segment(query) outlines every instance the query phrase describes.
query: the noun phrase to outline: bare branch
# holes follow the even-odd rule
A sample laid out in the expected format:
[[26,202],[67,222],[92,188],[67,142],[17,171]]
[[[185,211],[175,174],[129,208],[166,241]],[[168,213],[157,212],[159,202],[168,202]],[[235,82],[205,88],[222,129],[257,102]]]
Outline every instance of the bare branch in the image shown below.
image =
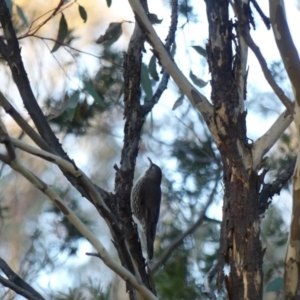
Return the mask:
[[300,64],[299,55],[292,38],[287,21],[286,16],[284,4],[284,0],[273,0],[269,2],[271,23],[276,43],[278,48],[286,70],[293,88],[294,95],[299,107],[300,105]]
[[135,15],[136,19],[146,37],[148,42],[153,46],[155,53],[159,60],[162,65],[170,75],[179,87],[188,98],[195,108],[200,112],[201,112],[204,119],[210,128],[216,139],[217,137],[216,130],[217,129],[213,127],[215,122],[209,120],[212,118],[213,109],[212,106],[204,95],[202,94],[190,83],[177,66],[166,50],[163,44],[155,31],[146,14],[143,8],[138,0],[129,0],[129,2]]
[[30,182],[50,199],[77,229],[93,246],[97,251],[103,262],[112,270],[122,278],[126,281],[130,282],[133,287],[146,299],[153,300],[157,299],[145,286],[139,283],[135,276],[115,260],[108,252],[102,244],[97,238],[86,226],[75,214],[63,201],[53,188],[49,186],[30,171],[26,168],[16,159],[10,163],[12,168],[13,169],[21,174]]
[[288,111],[286,111],[281,114],[265,134],[255,141],[252,151],[253,155],[253,169],[257,169],[259,166],[264,156],[272,147],[277,141],[278,139],[283,133],[293,120],[293,118],[291,114],[290,115]]
[[5,145],[8,155],[9,160],[11,161],[15,159],[16,157],[15,151],[13,146],[11,142],[6,129],[0,118],[0,143],[2,143]]
[[16,110],[1,92],[0,93],[0,104],[4,109],[13,119],[28,136],[37,144],[40,148],[49,152],[51,152],[51,148],[50,147],[39,135],[24,119]]
[[213,278],[217,273],[218,269],[218,264],[215,264],[210,270],[207,274],[204,279],[204,283],[205,293],[208,294],[209,299],[213,300],[217,300],[216,296],[214,292],[211,288],[210,284]]
[[271,203],[271,200],[274,195],[277,194],[279,195],[283,187],[285,186],[292,176],[294,171],[296,162],[296,158],[292,160],[292,161],[284,171],[271,183],[265,184],[263,182],[263,186],[261,191],[259,195],[259,214],[263,214]]
[[37,300],[44,300],[44,298],[34,289],[15,273],[4,260],[0,257],[0,268],[6,276],[7,276],[8,280],[1,276],[0,277],[0,283],[1,283],[5,286],[13,290],[17,293],[23,296],[28,299]]
[[256,0],[250,0],[253,5],[261,17],[267,28],[268,29],[270,29],[271,28],[270,19],[264,14],[262,10],[258,4]]
[[23,101],[24,105],[33,121],[37,129],[44,140],[48,142],[51,147],[58,153],[62,156],[66,156],[66,154],[62,148],[61,145],[49,125],[40,107],[39,106],[31,88],[29,81],[21,56],[19,43],[15,32],[12,23],[9,10],[8,9],[5,0],[0,0],[0,22],[4,31],[4,35],[7,43],[6,48],[9,54],[6,58],[11,71],[12,75],[20,94]]
[[[175,39],[175,35],[177,27],[178,19],[178,0],[172,0],[171,3],[172,7],[171,18],[171,22],[166,40],[165,47],[168,52],[170,52],[172,44],[174,44]],[[151,100],[151,101],[145,103],[144,107],[145,111],[150,111],[155,104],[157,103],[165,89],[167,88],[167,86],[169,79],[169,75],[167,71],[163,68],[162,71],[163,74],[159,84]]]
[[14,291],[18,294],[22,296],[27,299],[32,300],[40,300],[45,298],[38,298],[34,296],[29,292],[24,289],[23,289],[15,284],[9,280],[5,279],[4,277],[0,276],[0,283],[4,286]]
[[294,111],[294,106],[290,99],[286,96],[284,92],[278,85],[274,79],[260,50],[258,46],[254,42],[249,32],[249,28],[246,17],[243,11],[243,5],[241,0],[236,0],[236,9],[238,16],[240,29],[243,37],[245,41],[253,52],[259,62],[265,77],[267,81],[275,93],[291,114],[293,115]]

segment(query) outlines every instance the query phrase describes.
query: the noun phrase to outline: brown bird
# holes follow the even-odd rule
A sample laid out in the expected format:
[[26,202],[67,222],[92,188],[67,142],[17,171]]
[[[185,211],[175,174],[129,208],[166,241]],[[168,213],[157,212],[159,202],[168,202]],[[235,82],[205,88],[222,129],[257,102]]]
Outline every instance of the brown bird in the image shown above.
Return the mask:
[[141,225],[146,236],[148,258],[151,259],[153,258],[153,248],[160,209],[161,195],[161,190],[160,186],[162,178],[162,172],[160,168],[155,164],[153,164],[150,158],[148,158],[150,162],[149,168],[139,178],[134,185],[132,189],[131,196],[131,208],[133,213]]

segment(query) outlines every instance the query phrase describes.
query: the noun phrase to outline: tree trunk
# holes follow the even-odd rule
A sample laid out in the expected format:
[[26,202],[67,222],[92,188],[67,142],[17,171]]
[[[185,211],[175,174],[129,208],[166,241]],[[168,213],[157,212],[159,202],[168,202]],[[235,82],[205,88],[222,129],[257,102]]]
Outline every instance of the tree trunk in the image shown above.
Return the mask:
[[235,41],[236,48],[234,56],[232,49],[234,36],[233,32],[234,24],[229,20],[228,7],[229,2],[216,0],[214,1],[206,1],[209,26],[209,41],[207,47],[209,65],[212,78],[211,82],[212,90],[211,98],[214,105],[214,120],[217,131],[216,142],[222,157],[224,172],[224,184],[225,190],[223,212],[223,218],[221,226],[219,268],[219,288],[224,278],[224,271],[229,274],[225,276],[225,284],[229,299],[262,299],[262,283],[263,279],[262,268],[262,249],[260,239],[260,219],[258,211],[259,205],[258,198],[261,179],[253,168],[252,151],[252,146],[248,141],[246,130],[246,114],[244,107],[246,64],[246,51],[241,52],[241,44],[244,40],[239,36]]

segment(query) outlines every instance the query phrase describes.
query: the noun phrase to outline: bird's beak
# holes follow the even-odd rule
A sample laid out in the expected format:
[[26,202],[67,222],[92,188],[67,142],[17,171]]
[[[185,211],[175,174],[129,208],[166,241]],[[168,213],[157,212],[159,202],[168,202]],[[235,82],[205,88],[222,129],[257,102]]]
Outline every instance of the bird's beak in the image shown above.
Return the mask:
[[150,158],[148,157],[147,157],[150,163],[151,166],[153,164]]

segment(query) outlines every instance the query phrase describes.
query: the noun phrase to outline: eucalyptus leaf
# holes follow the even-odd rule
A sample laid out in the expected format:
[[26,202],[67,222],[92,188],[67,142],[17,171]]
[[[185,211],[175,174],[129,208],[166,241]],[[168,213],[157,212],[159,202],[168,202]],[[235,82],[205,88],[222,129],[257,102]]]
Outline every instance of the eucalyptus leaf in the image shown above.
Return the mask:
[[148,70],[146,65],[143,62],[141,72],[141,81],[142,87],[146,95],[147,102],[148,101],[150,101],[153,95],[151,80],[150,79]]
[[29,25],[24,13],[21,7],[17,5],[16,4],[17,10],[17,12],[23,23],[27,28],[28,26]]
[[268,283],[266,287],[266,292],[276,292],[282,289],[283,287],[283,278],[281,277],[277,277],[277,278]]
[[173,110],[177,109],[178,107],[182,105],[184,99],[184,95],[182,94],[176,101],[173,106],[172,109]]
[[102,98],[100,96],[95,89],[94,86],[91,81],[83,81],[84,85],[84,89],[93,97],[96,103],[104,107],[105,107],[105,105]]
[[200,78],[199,79],[196,75],[195,76],[191,70],[189,75],[194,84],[195,84],[199,87],[201,88],[205,87],[208,83],[208,81],[205,81]]
[[52,50],[51,49],[51,53],[53,53],[58,50],[60,46],[61,46],[68,35],[68,26],[67,22],[63,13],[60,20],[58,32],[56,42]]
[[104,44],[105,42],[105,45],[109,46],[111,45],[118,40],[122,33],[122,22],[111,22],[104,35],[102,35],[97,39],[96,43],[100,44]]
[[149,63],[148,68],[150,74],[152,78],[156,81],[160,80],[159,79],[159,77],[156,67],[156,62],[157,60],[155,56],[153,54],[152,56]]
[[84,7],[80,5],[79,6],[79,12],[80,16],[85,24],[86,20],[87,22],[87,13]]
[[205,58],[207,58],[207,54],[206,49],[201,46],[195,45],[197,46],[192,46],[193,49],[199,54]]

